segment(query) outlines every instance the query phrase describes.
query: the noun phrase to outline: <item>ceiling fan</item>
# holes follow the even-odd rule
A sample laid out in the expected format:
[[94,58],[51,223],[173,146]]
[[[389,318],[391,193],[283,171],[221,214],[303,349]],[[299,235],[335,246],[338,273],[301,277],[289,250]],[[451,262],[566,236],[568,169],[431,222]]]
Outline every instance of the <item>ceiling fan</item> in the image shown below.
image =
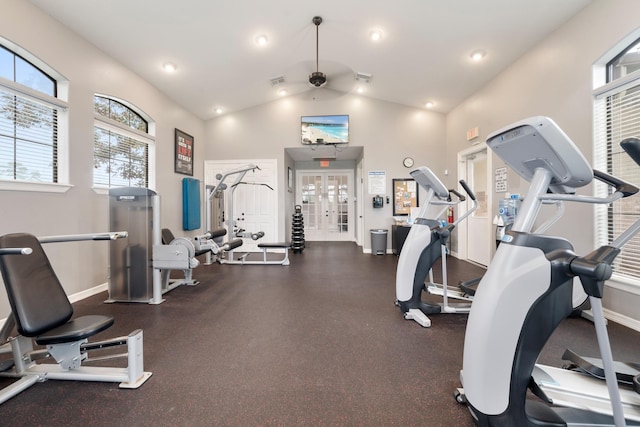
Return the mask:
[[312,72],[309,76],[309,83],[316,87],[321,87],[326,83],[327,79],[325,74],[319,71],[319,27],[322,22],[322,17],[316,16],[311,20],[316,27],[316,71]]
[[[308,60],[302,61],[290,66],[286,72],[270,81],[272,86],[286,85],[290,94],[299,93],[302,97],[313,100],[329,99],[345,95],[347,93],[351,92],[358,82],[358,77],[359,73],[354,72],[352,69],[345,65],[331,60],[323,60],[323,71],[320,71],[319,64],[319,26],[323,22],[323,18],[319,16],[314,16],[312,22],[316,28],[316,51],[315,62]],[[292,75],[294,78],[289,80]],[[299,75],[298,79],[294,77]]]

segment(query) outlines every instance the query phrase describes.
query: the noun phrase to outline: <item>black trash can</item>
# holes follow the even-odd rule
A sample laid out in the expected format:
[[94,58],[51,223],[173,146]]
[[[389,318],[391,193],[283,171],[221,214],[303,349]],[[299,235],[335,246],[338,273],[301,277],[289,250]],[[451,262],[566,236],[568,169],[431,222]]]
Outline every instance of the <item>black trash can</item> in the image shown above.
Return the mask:
[[387,239],[388,229],[371,229],[371,253],[375,255],[385,255],[387,246]]

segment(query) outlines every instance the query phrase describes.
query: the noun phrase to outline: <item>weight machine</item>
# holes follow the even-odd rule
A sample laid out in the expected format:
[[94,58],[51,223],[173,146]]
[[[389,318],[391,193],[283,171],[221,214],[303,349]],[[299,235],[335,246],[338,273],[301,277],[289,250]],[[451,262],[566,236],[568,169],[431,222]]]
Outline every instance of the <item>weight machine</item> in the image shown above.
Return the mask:
[[[111,229],[130,229],[128,241],[115,241],[110,243],[110,260],[109,297],[106,302],[140,302],[152,304],[159,304],[164,302],[162,295],[181,285],[197,285],[192,276],[192,270],[201,264],[196,257],[203,253],[218,254],[222,251],[240,246],[241,240],[218,244],[214,241],[214,235],[221,238],[225,233],[210,232],[196,237],[195,241],[181,237],[175,239],[170,231],[165,245],[162,241],[162,231],[160,227],[160,197],[152,190],[136,187],[110,188],[110,219]],[[185,275],[184,279],[170,280],[171,270],[182,270]]]
[[[214,199],[222,200],[223,191],[229,188],[225,182],[226,179],[232,176],[237,175],[234,182],[230,186],[230,192],[227,198],[227,211],[225,216],[224,212],[220,217],[220,221],[225,224],[229,235],[239,238],[249,238],[253,240],[260,240],[265,234],[263,231],[253,232],[248,231],[240,227],[234,219],[234,209],[233,205],[234,193],[238,186],[243,184],[248,185],[263,185],[273,190],[269,185],[261,183],[247,183],[242,181],[247,172],[251,171],[260,170],[259,166],[252,164],[247,165],[222,173],[216,174],[217,184],[214,186],[206,186],[205,218],[206,224],[210,225],[213,217],[212,210],[212,203]],[[235,260],[234,248],[230,248],[226,259],[218,258],[218,262],[223,264],[260,265],[290,265],[288,253],[291,244],[284,242],[280,243],[259,243],[257,247],[262,250],[263,256],[262,260],[247,260],[248,253],[242,254]],[[284,258],[277,260],[268,260],[267,256],[269,249],[284,249]]]
[[[127,236],[127,232],[69,235],[37,238],[27,233],[16,233],[0,236],[0,268],[11,308],[11,312],[0,331],[0,340],[5,343],[0,348],[0,354],[11,354],[11,358],[0,361],[0,377],[17,378],[14,382],[0,390],[0,404],[35,384],[50,379],[84,381],[119,382],[121,388],[138,388],[151,376],[151,372],[145,372],[143,365],[143,331],[138,329],[125,336],[97,342],[88,342],[88,338],[109,328],[115,321],[112,316],[90,315],[73,318],[73,308],[41,245],[45,243],[82,241],[87,240],[116,240]],[[127,357],[126,368],[90,366],[82,366],[83,362],[113,359]],[[89,358],[89,352],[125,345],[128,350],[122,354],[110,354]],[[38,363],[38,361],[54,359],[57,363]],[[46,347],[35,351],[34,343]],[[12,333],[17,328],[18,336]]]

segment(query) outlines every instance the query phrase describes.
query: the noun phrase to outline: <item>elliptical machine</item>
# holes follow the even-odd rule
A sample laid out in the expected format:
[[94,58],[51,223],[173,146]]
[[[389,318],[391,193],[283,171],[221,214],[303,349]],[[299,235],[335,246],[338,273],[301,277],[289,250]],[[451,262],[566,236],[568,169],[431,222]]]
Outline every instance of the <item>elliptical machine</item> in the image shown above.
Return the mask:
[[[431,322],[427,315],[439,313],[443,311],[451,313],[460,312],[468,313],[470,302],[457,305],[448,301],[450,291],[447,287],[446,264],[446,243],[455,226],[469,216],[477,207],[476,197],[463,179],[459,182],[472,201],[472,207],[451,224],[444,224],[438,219],[443,215],[447,208],[457,205],[467,199],[455,190],[448,190],[433,172],[429,168],[422,166],[410,173],[413,179],[423,188],[427,191],[426,201],[420,210],[417,218],[414,222],[402,248],[399,258],[396,275],[396,292],[397,302],[407,320],[414,320],[423,327],[429,327]],[[431,304],[421,301],[422,292],[425,288],[425,281],[433,266],[438,259],[442,259],[442,271],[443,281],[441,290],[443,298],[443,304]]]
[[[476,293],[466,329],[461,379],[468,408],[478,424],[484,426],[564,426],[568,425],[615,426],[626,425],[613,367],[613,363],[601,303],[605,281],[611,277],[613,261],[622,247],[640,230],[640,220],[634,224],[611,244],[603,246],[584,256],[576,256],[569,241],[559,237],[537,235],[530,232],[543,201],[554,200],[607,204],[636,193],[638,188],[592,168],[574,144],[553,121],[545,117],[533,117],[499,130],[487,137],[487,144],[503,161],[531,184],[512,230],[505,235]],[[539,396],[545,397],[532,379],[532,373],[540,351],[560,322],[571,314],[574,308],[572,302],[573,278],[577,276],[590,299],[600,350],[603,360],[613,416],[596,412],[591,406],[579,408],[552,408],[537,400],[527,399],[528,387]],[[595,178],[614,188],[611,195],[604,198],[576,195],[575,189],[589,184]],[[640,164],[640,139],[621,144],[636,162]]]

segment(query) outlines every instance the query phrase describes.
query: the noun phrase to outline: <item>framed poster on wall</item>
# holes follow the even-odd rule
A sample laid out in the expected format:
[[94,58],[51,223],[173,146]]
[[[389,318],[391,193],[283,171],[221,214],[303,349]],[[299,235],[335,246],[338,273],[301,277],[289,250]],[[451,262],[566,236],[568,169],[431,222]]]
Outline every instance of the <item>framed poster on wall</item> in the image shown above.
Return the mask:
[[193,176],[193,169],[194,137],[176,128],[175,131],[175,172],[186,175]]
[[404,215],[410,215],[411,209],[419,206],[419,195],[417,185],[414,179],[410,178],[404,179],[392,179],[393,187],[393,216]]

